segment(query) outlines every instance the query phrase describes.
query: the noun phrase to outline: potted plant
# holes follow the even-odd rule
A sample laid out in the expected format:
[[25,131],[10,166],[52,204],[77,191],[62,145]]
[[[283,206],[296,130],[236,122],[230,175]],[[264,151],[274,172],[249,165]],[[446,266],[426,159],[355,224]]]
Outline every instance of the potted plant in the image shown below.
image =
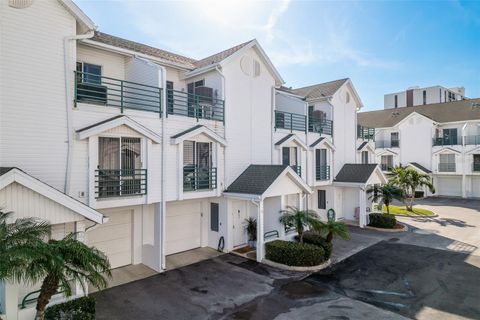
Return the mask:
[[253,248],[256,248],[257,232],[257,221],[255,218],[251,217],[250,217],[246,219],[245,220],[247,224],[248,241],[248,245]]

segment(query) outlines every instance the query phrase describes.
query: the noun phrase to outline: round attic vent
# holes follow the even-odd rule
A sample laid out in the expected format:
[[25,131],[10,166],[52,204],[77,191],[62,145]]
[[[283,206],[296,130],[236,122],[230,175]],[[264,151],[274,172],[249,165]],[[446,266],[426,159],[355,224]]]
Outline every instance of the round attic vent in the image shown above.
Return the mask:
[[21,9],[26,8],[32,5],[33,4],[33,0],[9,0],[8,5],[13,8]]

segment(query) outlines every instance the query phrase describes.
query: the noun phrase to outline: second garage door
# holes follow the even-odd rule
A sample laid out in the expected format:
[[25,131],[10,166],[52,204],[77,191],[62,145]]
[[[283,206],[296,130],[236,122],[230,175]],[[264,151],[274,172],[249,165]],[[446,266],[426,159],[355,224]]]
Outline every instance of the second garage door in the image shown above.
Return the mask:
[[480,177],[476,176],[475,176],[473,177],[472,178],[472,197],[479,198],[480,198]]
[[442,196],[456,196],[461,197],[462,195],[462,178],[460,177],[436,177],[437,183],[437,187],[436,194]]
[[166,255],[184,251],[200,247],[201,245],[201,202],[182,202],[180,203],[167,204],[166,225],[166,241],[165,245]]
[[109,259],[112,268],[115,268],[130,264],[132,260],[132,218],[130,210],[125,210],[106,214],[109,218],[108,222],[99,226],[87,233],[87,240],[88,244],[95,247],[105,253]]

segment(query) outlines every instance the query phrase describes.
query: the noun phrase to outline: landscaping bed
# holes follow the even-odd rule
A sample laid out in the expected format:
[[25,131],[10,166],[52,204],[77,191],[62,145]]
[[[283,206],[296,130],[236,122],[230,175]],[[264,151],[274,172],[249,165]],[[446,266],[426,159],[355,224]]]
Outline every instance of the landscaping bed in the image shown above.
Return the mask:
[[[420,216],[431,217],[435,217],[436,215],[435,213],[429,210],[421,208],[413,208],[413,212],[411,211],[407,211],[405,206],[399,206],[389,205],[390,213],[391,214],[402,216],[412,216],[416,217]],[[387,211],[385,204],[383,207],[383,212],[386,213]]]
[[397,232],[406,231],[409,229],[404,225],[397,222],[395,215],[391,214],[383,213],[371,213],[369,216],[369,223],[367,227],[371,229],[374,229],[382,231]]
[[95,320],[95,298],[91,296],[86,296],[77,299],[68,301],[63,303],[57,304],[47,308],[45,312],[45,320],[71,319],[80,320]]

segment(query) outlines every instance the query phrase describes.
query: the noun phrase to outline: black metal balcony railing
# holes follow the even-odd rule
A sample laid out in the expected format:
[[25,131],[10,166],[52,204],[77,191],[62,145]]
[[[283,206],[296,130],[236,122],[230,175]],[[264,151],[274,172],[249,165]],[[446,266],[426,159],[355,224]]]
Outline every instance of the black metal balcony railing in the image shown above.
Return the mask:
[[375,141],[375,147],[378,148],[388,148],[399,147],[400,142],[398,141],[400,140],[377,140],[379,141]]
[[115,197],[130,196],[143,195],[147,194],[147,169],[116,169],[112,170],[108,169],[95,170],[95,190],[96,198],[102,198]]
[[475,172],[480,172],[480,163],[473,163],[472,167],[472,171]]
[[480,135],[474,135],[472,136],[466,136],[465,139],[465,144],[468,145],[480,145]]
[[301,173],[301,166],[296,165],[292,165],[291,167],[297,174],[297,175],[301,177],[302,176]]
[[224,121],[224,100],[219,99],[209,96],[205,96],[169,89],[167,89],[167,114],[177,115],[195,118],[197,119],[207,119],[219,121]]
[[333,122],[332,120],[322,119],[316,118],[312,116],[309,117],[308,131],[310,132],[314,132],[322,134],[331,135],[333,134]]
[[93,74],[75,71],[75,103],[89,103],[121,108],[120,109],[123,114],[124,109],[130,109],[154,112],[161,114],[162,89],[158,87],[152,86],[124,80],[101,76]]
[[330,180],[330,166],[326,165],[321,165],[316,167],[315,175],[316,181]]
[[359,138],[365,140],[370,140],[375,141],[375,128],[364,127],[359,125],[357,125],[357,138]]
[[433,138],[433,146],[447,146],[458,145],[462,145],[462,138],[461,136],[455,137],[441,137]]
[[275,129],[280,128],[287,129],[291,131],[295,130],[298,131],[302,131],[306,132],[306,116],[304,115],[286,112],[279,111],[275,111]]
[[438,166],[438,171],[441,172],[456,172],[456,164],[454,163],[439,163]]
[[206,189],[215,189],[217,186],[217,168],[213,167],[205,167],[189,166],[185,166],[183,170],[184,176],[183,182],[184,186],[184,191],[192,191]]
[[392,170],[393,166],[392,164],[388,164],[382,163],[381,165],[380,163],[381,170],[387,172],[393,171]]

